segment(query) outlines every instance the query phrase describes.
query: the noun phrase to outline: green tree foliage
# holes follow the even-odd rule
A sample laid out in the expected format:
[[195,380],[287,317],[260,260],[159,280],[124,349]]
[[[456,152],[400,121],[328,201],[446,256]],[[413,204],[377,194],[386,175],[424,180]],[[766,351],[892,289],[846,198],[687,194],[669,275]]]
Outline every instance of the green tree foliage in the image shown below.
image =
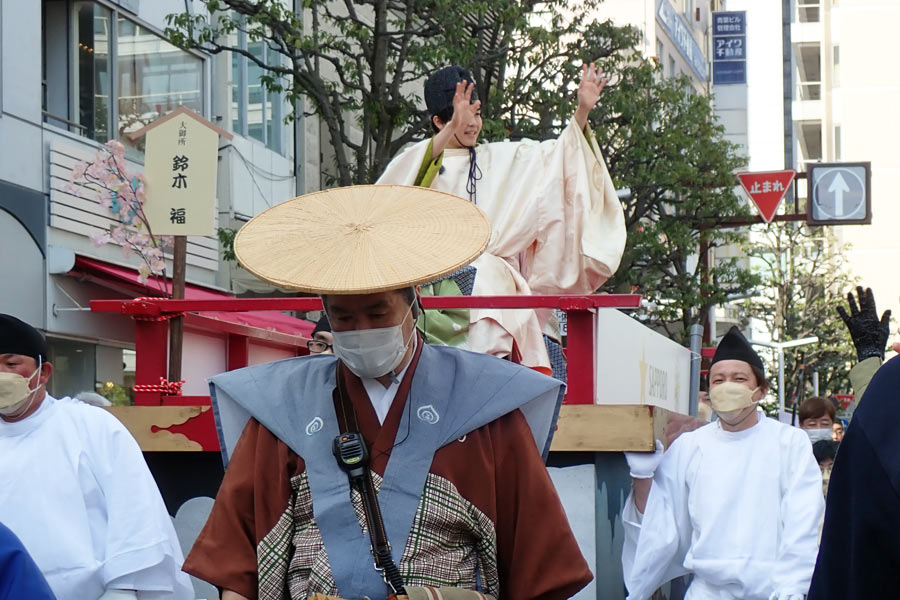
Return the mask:
[[[612,79],[590,117],[616,186],[632,190],[624,205],[629,239],[620,269],[604,288],[609,291],[642,293],[651,304],[648,321],[683,342],[689,325],[705,316],[710,307],[736,296],[746,296],[759,279],[730,259],[713,264],[704,278],[696,256],[702,242],[714,247],[742,242],[742,235],[707,227],[715,218],[746,214],[746,205],[735,197],[733,171],[742,165],[732,145],[724,141],[707,96],[693,92],[686,77],[666,80],[655,62],[638,54],[639,32],[592,18],[601,0],[304,0],[302,15],[285,9],[280,0],[202,0],[214,18],[188,14],[170,15],[167,34],[174,43],[215,53],[240,52],[265,69],[264,85],[270,90],[285,91],[289,102],[299,102],[322,120],[335,156],[333,184],[371,183],[405,144],[430,135],[420,89],[424,78],[436,68],[452,63],[468,66],[477,81],[484,121],[483,140],[557,137],[574,113],[581,66],[586,62],[598,61]],[[278,61],[263,65],[256,56],[226,43],[229,33],[244,31],[249,41],[264,40]]]
[[[453,63],[476,65],[485,76],[480,85],[489,91],[496,66],[506,54],[514,30],[533,3],[516,0],[302,0],[302,10],[295,13],[289,0],[201,0],[211,18],[198,12],[169,15],[166,33],[172,42],[183,47],[199,49],[214,54],[229,51],[241,54],[264,69],[262,84],[270,91],[284,91],[288,103],[306,106],[306,114],[314,114],[321,118],[335,158],[333,181],[338,186],[373,182],[391,158],[406,144],[427,131],[427,117],[421,97],[421,80],[438,65]],[[250,42],[265,41],[273,58],[266,63],[252,53],[228,43],[229,35],[241,30]]]
[[[805,364],[806,373],[804,397],[812,395],[811,372],[819,371],[820,394],[825,395],[850,392],[849,371],[856,359],[856,353],[846,328],[837,312],[837,306],[846,304],[846,295],[856,284],[849,274],[845,258],[847,246],[841,246],[828,227],[810,228],[806,224],[788,223],[774,223],[754,233],[754,244],[743,249],[764,281],[760,295],[744,301],[744,311],[760,320],[775,341],[786,341],[814,336],[820,338],[817,344],[805,346],[785,355],[785,397],[789,407],[792,397],[798,396],[801,364]],[[804,362],[799,361],[801,349],[804,353]],[[770,373],[774,373],[777,365],[773,363]]]

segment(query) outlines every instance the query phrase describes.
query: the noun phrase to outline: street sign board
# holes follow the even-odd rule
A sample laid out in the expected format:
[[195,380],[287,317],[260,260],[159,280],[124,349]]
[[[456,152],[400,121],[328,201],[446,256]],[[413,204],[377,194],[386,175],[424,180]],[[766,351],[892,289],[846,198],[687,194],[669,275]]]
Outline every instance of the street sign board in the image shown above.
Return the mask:
[[748,172],[738,173],[737,176],[743,189],[755,204],[760,214],[766,223],[771,223],[785,195],[796,175],[796,170],[782,170],[780,171],[756,172]]
[[147,198],[144,208],[153,233],[160,235],[214,235],[214,228],[216,206],[215,193],[218,157],[218,136],[232,139],[232,134],[211,123],[187,107],[182,106],[127,136],[134,141],[146,135],[145,166],[144,172]]
[[215,196],[216,181],[218,132],[207,127],[202,123],[185,114],[169,120],[146,133],[145,175],[147,182],[147,199],[145,212],[155,234],[213,236],[216,205]]
[[871,171],[869,162],[858,163],[819,163],[808,165],[808,188],[809,208],[807,222],[812,225],[870,224],[872,219],[871,208]]
[[712,51],[713,85],[746,84],[746,68],[747,63],[746,44],[746,11],[713,12],[713,46]]

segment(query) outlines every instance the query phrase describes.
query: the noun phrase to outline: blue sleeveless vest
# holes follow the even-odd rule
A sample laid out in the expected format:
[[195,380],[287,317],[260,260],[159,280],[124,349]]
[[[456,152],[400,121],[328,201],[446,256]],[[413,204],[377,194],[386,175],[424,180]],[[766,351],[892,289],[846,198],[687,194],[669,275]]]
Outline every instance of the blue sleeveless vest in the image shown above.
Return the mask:
[[[349,480],[332,455],[332,439],[340,433],[331,396],[335,386],[336,357],[319,355],[254,366],[214,376],[209,382],[223,456],[226,462],[251,415],[305,461],[312,496],[314,514],[340,594],[348,599],[368,596],[374,600],[386,599],[387,587],[373,567],[369,538],[361,532],[350,499]],[[512,411],[520,408],[534,433],[536,448],[543,448],[549,434],[561,382],[521,366],[489,356],[447,347],[424,345],[414,374],[403,415],[378,497],[395,561],[400,562],[435,452],[443,446]]]

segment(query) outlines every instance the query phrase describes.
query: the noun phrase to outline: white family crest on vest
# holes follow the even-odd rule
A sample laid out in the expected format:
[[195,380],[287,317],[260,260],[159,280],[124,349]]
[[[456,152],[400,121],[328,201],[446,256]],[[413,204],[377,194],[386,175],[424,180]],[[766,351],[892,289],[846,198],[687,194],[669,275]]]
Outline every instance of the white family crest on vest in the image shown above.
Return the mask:
[[[387,588],[371,563],[371,546],[367,537],[359,535],[359,524],[350,497],[349,481],[333,457],[330,440],[340,433],[331,395],[336,385],[336,357],[295,358],[216,375],[211,382],[211,394],[223,447],[232,450],[246,421],[252,416],[304,460],[319,529],[332,573],[343,597],[356,598],[368,596],[374,600],[387,600]],[[411,410],[403,411],[391,456],[385,468],[378,500],[384,509],[384,525],[396,559],[405,549],[436,450],[519,408],[533,431],[535,447],[544,447],[548,438],[561,383],[546,376],[497,358],[447,347],[423,345],[406,400]]]
[[324,426],[324,422],[321,417],[317,416],[310,421],[305,430],[307,436],[311,436],[317,433],[322,430]]
[[440,416],[439,414],[432,404],[420,407],[417,411],[417,417],[424,422],[432,425],[437,424],[440,420]]

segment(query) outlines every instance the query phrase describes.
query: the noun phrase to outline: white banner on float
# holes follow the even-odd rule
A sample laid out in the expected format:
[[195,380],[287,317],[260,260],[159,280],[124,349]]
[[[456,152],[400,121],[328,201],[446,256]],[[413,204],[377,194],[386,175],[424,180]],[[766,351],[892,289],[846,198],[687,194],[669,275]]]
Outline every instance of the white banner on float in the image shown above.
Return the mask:
[[689,413],[690,350],[645,326],[636,320],[615,309],[598,309],[595,319],[595,389],[594,404],[613,405],[652,405],[683,414]]

